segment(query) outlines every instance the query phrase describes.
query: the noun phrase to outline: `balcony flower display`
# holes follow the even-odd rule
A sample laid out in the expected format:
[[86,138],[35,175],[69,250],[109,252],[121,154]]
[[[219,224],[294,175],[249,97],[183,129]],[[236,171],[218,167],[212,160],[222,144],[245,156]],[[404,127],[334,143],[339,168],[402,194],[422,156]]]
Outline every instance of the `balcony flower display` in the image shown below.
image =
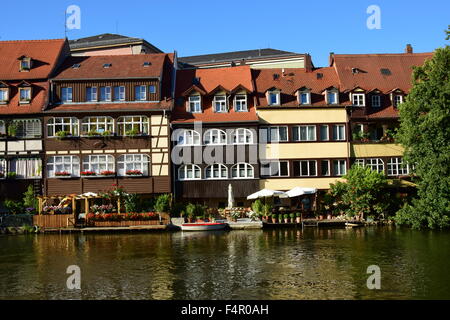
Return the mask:
[[144,174],[139,170],[127,170],[126,173],[127,176],[141,176]]
[[91,221],[137,221],[158,220],[159,216],[157,212],[134,213],[121,214],[113,213],[103,213],[97,212],[99,213],[89,213],[86,218]]
[[83,176],[96,176],[96,173],[93,171],[82,171],[81,174]]
[[90,210],[96,214],[111,213],[112,213],[114,209],[114,206],[110,204],[106,205],[95,205],[91,206]]
[[58,171],[60,172],[56,172],[55,175],[57,177],[70,177],[71,175],[71,173],[66,171]]
[[103,170],[105,171],[101,171],[100,174],[100,175],[105,176],[114,176],[115,174],[115,172],[113,171],[107,170]]

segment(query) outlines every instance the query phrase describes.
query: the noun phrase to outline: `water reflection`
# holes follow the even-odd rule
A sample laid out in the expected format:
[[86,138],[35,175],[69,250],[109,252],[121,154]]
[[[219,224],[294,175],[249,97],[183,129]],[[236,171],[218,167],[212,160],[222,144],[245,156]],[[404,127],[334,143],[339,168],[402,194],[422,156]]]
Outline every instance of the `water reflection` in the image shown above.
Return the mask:
[[[450,298],[450,277],[447,272],[450,265],[450,234],[445,232],[421,232],[388,227],[383,228],[333,229],[308,228],[304,230],[299,229],[164,233],[150,234],[82,234],[11,236],[0,237],[0,299],[369,299]],[[79,265],[82,272],[82,291],[73,291],[66,289],[66,268],[71,264]],[[366,286],[366,269],[371,264],[379,265],[382,271],[382,290],[368,290]]]

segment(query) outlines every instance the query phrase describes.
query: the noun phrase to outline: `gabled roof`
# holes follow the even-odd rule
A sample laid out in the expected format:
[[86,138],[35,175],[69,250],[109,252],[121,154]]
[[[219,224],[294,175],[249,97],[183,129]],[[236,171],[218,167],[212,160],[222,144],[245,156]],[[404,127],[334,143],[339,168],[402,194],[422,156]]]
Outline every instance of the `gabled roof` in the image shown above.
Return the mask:
[[[164,64],[166,59],[173,60],[173,54],[162,54],[147,54],[125,55],[91,56],[78,56],[70,57],[66,59],[54,78],[55,80],[80,79],[115,79],[138,78],[158,78],[161,76]],[[145,67],[143,62],[151,62],[150,66]],[[111,64],[110,68],[104,68],[104,64]],[[79,68],[73,68],[74,64],[79,64]]]
[[[10,41],[0,41],[0,80],[44,79],[49,77],[54,69],[63,50],[66,44],[64,39],[55,39],[53,40],[32,40]],[[19,64],[18,60],[24,56],[32,58],[32,67],[30,71],[24,72],[20,72]]]
[[149,43],[144,39],[125,36],[117,34],[107,33],[103,34],[82,38],[79,39],[69,40],[71,50],[77,50],[108,46],[113,46],[129,44],[134,43],[144,43],[156,51],[162,53],[160,49]]

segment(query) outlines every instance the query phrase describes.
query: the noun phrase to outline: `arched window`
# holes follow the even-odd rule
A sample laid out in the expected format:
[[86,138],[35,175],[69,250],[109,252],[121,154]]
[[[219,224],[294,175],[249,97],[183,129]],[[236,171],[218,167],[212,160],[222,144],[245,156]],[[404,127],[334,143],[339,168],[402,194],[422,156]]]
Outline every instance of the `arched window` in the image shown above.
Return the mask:
[[[83,171],[81,174],[83,175],[102,175],[106,172],[114,172],[115,164],[113,155],[88,155],[83,158]],[[89,172],[87,174],[83,174],[83,172]],[[96,173],[94,174],[89,174],[90,173]]]
[[205,168],[205,178],[208,179],[227,179],[228,177],[228,169],[225,165],[221,164],[213,164]]
[[233,143],[236,144],[253,144],[253,134],[251,130],[244,128],[240,128],[236,130],[233,139]]
[[78,156],[54,156],[48,158],[47,163],[47,175],[49,178],[58,177],[80,177],[80,160]]
[[235,179],[250,178],[254,178],[254,170],[253,166],[247,163],[238,163],[232,167],[232,178]]
[[225,131],[218,129],[210,129],[205,132],[204,137],[204,143],[207,145],[217,145],[226,144],[227,142],[227,136],[225,132]]
[[112,117],[86,117],[82,119],[81,124],[81,135],[111,135],[114,131],[114,121]]
[[192,145],[200,145],[201,143],[200,134],[197,132],[193,130],[181,130],[177,138],[177,144],[179,145],[183,145],[187,146]]
[[149,131],[149,121],[148,117],[144,116],[123,116],[118,118],[117,122],[118,130],[118,134],[122,136],[147,135]]
[[197,180],[201,179],[201,170],[199,166],[194,164],[188,164],[180,167],[178,171],[178,180]]
[[117,163],[118,165],[118,176],[149,176],[149,156],[144,154],[127,154],[119,156]]

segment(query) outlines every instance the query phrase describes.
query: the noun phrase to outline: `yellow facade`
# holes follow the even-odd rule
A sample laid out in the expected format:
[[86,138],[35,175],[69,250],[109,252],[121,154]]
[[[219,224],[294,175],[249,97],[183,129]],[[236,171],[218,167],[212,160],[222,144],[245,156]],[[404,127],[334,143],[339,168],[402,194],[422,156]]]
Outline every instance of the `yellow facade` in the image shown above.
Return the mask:
[[358,158],[377,157],[398,156],[402,156],[404,151],[403,147],[401,145],[392,143],[391,144],[381,143],[379,144],[352,144],[350,149],[351,157]]
[[335,123],[347,123],[347,113],[344,108],[340,109],[336,108],[304,109],[299,108],[293,109],[283,109],[277,110],[273,109],[268,110],[258,109],[257,113],[260,119],[261,124],[302,124]]
[[334,178],[319,177],[315,178],[294,178],[272,179],[260,179],[260,188],[262,189],[266,188],[267,189],[285,191],[291,190],[295,187],[307,187],[321,189],[329,189],[330,183],[334,183],[337,181],[343,181],[343,178]]
[[267,144],[265,148],[265,155],[266,159],[305,159],[328,158],[347,158],[349,146],[347,142],[321,142],[319,143],[297,143]]

